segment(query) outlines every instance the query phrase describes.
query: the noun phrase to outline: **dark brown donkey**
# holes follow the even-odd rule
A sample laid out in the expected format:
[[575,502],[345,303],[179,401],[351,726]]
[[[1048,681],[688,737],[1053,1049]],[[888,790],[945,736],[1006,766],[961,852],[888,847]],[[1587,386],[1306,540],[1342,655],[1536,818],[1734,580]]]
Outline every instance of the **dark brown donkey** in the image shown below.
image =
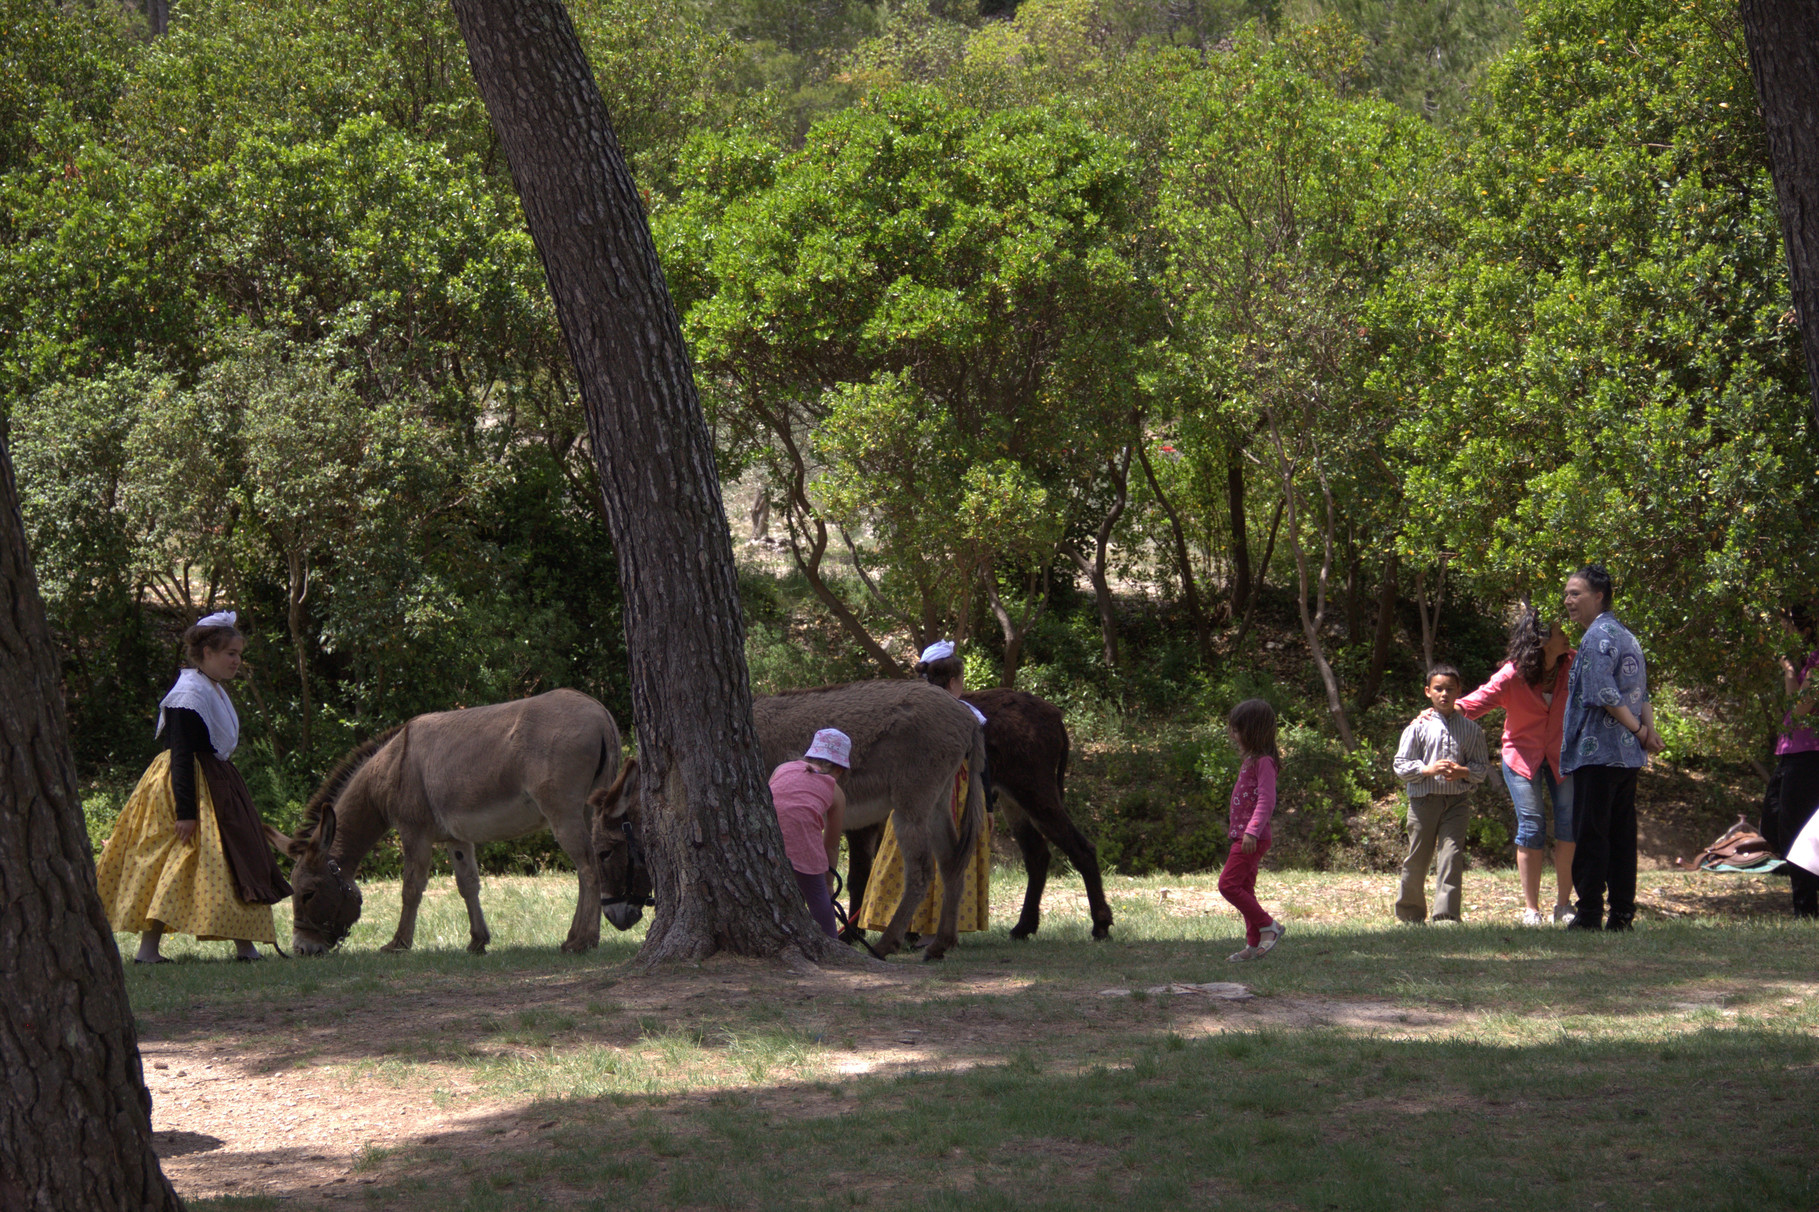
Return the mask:
[[[1051,862],[1050,842],[1060,849],[1084,879],[1095,941],[1107,939],[1114,918],[1105,897],[1095,846],[1078,830],[1064,808],[1063,790],[1070,745],[1061,709],[1032,693],[1000,688],[967,693],[961,697],[986,716],[985,738],[989,774],[1003,811],[1000,819],[1010,828],[1024,859],[1028,878],[1022,911],[1010,937],[1026,941],[1039,927],[1042,898]],[[882,825],[848,832],[849,865],[848,888],[854,914],[862,902],[882,832]],[[848,936],[858,938],[858,933],[849,927]]]
[[1070,745],[1061,708],[1031,693],[999,688],[966,693],[963,697],[988,718],[985,734],[989,775],[998,794],[1003,823],[1010,828],[1025,861],[1028,880],[1021,916],[1010,937],[1024,941],[1038,931],[1042,897],[1051,861],[1050,843],[1059,848],[1084,880],[1095,941],[1108,938],[1113,916],[1105,896],[1095,847],[1073,823],[1064,806],[1064,785]]

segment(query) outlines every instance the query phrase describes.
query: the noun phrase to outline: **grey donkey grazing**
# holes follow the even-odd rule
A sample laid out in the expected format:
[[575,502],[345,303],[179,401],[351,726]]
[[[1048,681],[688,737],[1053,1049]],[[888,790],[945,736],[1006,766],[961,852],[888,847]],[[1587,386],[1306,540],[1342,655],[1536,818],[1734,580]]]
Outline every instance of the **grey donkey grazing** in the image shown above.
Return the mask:
[[[895,814],[897,838],[905,859],[905,892],[876,949],[886,955],[900,949],[911,918],[924,897],[938,863],[944,892],[939,928],[924,958],[937,961],[957,942],[957,920],[966,867],[983,834],[985,806],[980,772],[985,756],[983,735],[970,710],[950,695],[922,681],[879,680],[790,692],[754,700],[754,718],[766,770],[802,756],[818,728],[837,728],[851,737],[853,766],[845,786],[848,831],[870,829]],[[648,877],[643,878],[628,837],[635,837],[640,809],[635,784],[628,778],[624,795],[603,795],[595,826],[602,886],[608,900],[621,905],[649,893]],[[970,782],[958,830],[950,812],[953,781],[963,761],[969,762]],[[610,919],[623,930],[637,920],[636,914]]]
[[479,901],[476,846],[549,828],[579,873],[579,902],[563,951],[580,952],[598,945],[600,927],[600,888],[592,837],[594,810],[614,785],[621,766],[621,736],[608,710],[577,690],[559,690],[517,701],[417,717],[355,749],[324,782],[306,809],[303,831],[285,847],[296,860],[292,875],[294,944],[300,954],[320,954],[340,942],[360,914],[360,896],[352,881],[363,858],[389,829],[397,828],[403,855],[402,911],[396,932],[383,951],[409,950],[411,944],[435,845],[447,845],[470,922],[469,952],[483,953],[491,939]]

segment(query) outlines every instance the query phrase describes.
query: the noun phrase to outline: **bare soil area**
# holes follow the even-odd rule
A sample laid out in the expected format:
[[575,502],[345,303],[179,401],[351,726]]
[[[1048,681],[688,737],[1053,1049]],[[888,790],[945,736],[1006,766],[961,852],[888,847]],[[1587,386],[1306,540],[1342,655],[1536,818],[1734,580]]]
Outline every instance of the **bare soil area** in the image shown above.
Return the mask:
[[[376,1001],[359,1013],[358,1036],[350,1041],[345,1021],[279,1026],[266,1015],[219,1012],[146,1023],[142,1045],[159,1155],[185,1198],[283,1194],[287,1206],[328,1206],[357,1195],[385,1154],[407,1146],[434,1145],[482,1154],[494,1143],[519,1143],[557,1127],[532,1095],[500,1098],[472,1079],[460,1063],[415,1064],[406,1076],[373,1065],[387,1056],[422,1055],[426,1040],[446,1043],[471,1035],[474,1022],[573,1009],[609,990],[618,1012],[596,1025],[565,1034],[559,1045],[602,1044],[655,1058],[640,1022],[659,1015],[672,1030],[720,1020],[729,1007],[761,1005],[793,1014],[816,1004],[822,1035],[833,1047],[825,1078],[955,1071],[1001,1062],[1026,1047],[1103,1064],[1097,1032],[1134,1012],[1168,1032],[1187,1037],[1241,1029],[1336,1026],[1402,1038],[1458,1026],[1466,1015],[1372,1001],[1266,997],[1231,1002],[1193,993],[1119,998],[1090,983],[1059,991],[1075,1013],[1039,1021],[997,1014],[980,1002],[1018,994],[1030,983],[1017,975],[983,975],[935,982],[919,968],[877,965],[845,971],[798,970],[749,961],[717,959],[695,969],[528,978],[464,991]],[[773,1112],[826,1114],[842,1106],[813,1083],[793,1078],[750,1089]],[[936,1019],[898,1012],[932,998],[953,1005]],[[532,1056],[542,1049],[505,1043],[467,1048],[468,1060],[490,1048]],[[678,1116],[710,1092],[679,1092],[668,1102]]]

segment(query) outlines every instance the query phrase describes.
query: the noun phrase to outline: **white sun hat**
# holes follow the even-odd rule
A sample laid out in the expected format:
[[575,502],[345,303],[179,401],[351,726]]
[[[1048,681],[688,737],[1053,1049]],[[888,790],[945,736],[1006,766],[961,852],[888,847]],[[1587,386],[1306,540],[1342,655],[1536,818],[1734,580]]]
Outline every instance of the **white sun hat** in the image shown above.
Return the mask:
[[816,733],[804,757],[825,760],[844,769],[851,769],[851,740],[846,734],[836,729],[823,729]]

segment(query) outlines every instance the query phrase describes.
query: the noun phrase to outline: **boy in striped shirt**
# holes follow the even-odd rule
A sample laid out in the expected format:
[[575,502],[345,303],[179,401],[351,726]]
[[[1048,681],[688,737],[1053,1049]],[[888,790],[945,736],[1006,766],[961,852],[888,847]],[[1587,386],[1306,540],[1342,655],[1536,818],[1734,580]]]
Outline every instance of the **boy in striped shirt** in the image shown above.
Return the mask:
[[1432,921],[1460,921],[1464,856],[1471,791],[1488,776],[1489,760],[1482,729],[1454,706],[1464,687],[1458,671],[1447,663],[1429,669],[1424,689],[1435,715],[1421,714],[1405,728],[1394,763],[1395,774],[1406,784],[1409,796],[1409,850],[1401,869],[1400,893],[1394,909],[1399,922],[1418,925],[1428,919],[1425,883],[1430,861],[1436,866],[1436,891]]

